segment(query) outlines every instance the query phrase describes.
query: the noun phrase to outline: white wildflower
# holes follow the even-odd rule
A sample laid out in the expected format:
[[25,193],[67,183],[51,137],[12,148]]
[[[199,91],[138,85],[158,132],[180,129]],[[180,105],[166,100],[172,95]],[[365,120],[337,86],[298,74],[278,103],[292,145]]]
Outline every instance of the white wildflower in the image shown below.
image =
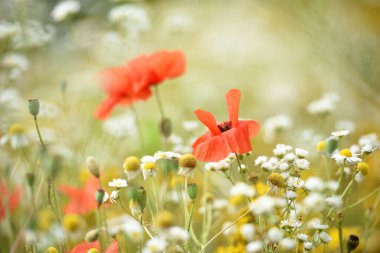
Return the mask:
[[286,182],[288,187],[298,188],[302,188],[303,187],[305,183],[304,182],[301,178],[297,177],[289,177]]
[[310,168],[310,162],[308,160],[304,159],[298,159],[296,160],[295,161],[295,165],[296,165],[298,169],[302,170],[306,170]]
[[294,239],[290,238],[285,238],[280,241],[280,247],[281,247],[286,250],[292,250],[296,245],[296,241]]
[[51,16],[55,22],[60,22],[64,20],[69,16],[71,15],[79,12],[81,7],[80,2],[79,2],[75,0],[66,0],[58,3],[54,8],[51,13]]
[[300,234],[297,234],[296,238],[300,241],[302,242],[306,242],[308,239],[308,235],[302,233],[298,233]]
[[323,231],[320,233],[319,234],[319,238],[321,242],[325,244],[329,243],[332,239],[330,235]]
[[198,129],[200,125],[198,121],[183,121],[182,123],[182,127],[188,132],[192,132]]
[[250,241],[253,240],[255,232],[255,226],[252,224],[248,223],[243,225],[240,227],[240,233],[242,236],[246,241]]
[[263,243],[260,241],[253,241],[251,242],[246,245],[246,249],[247,253],[253,253],[262,252],[263,247]]
[[236,196],[240,196],[253,197],[255,194],[255,189],[250,186],[244,183],[239,182],[230,189],[230,195],[231,197]]
[[160,253],[166,249],[167,243],[164,239],[155,237],[155,238],[149,240],[145,245],[144,250],[143,248],[143,253]]
[[340,138],[348,135],[350,132],[349,130],[341,130],[337,131],[331,132],[331,135],[335,137]]
[[314,247],[313,243],[309,242],[304,242],[304,247],[305,251],[311,251]]
[[255,165],[258,166],[260,166],[264,163],[268,161],[268,157],[266,156],[258,156],[255,161]]
[[273,227],[267,232],[267,236],[270,241],[275,242],[279,242],[283,237],[283,232],[282,230],[275,227]]
[[297,156],[297,157],[302,158],[304,158],[308,156],[309,152],[306,150],[298,148],[297,149],[296,147],[295,152]]
[[277,144],[274,150],[273,149],[273,154],[278,157],[282,157],[288,152],[292,149],[292,147],[288,145],[282,144]]
[[310,191],[323,191],[325,187],[324,184],[324,182],[318,177],[308,177],[305,183],[305,188]]
[[173,226],[175,227],[171,227],[169,230],[170,239],[172,239],[178,242],[186,242],[189,238],[189,233],[184,228],[177,226]]
[[126,180],[124,179],[113,179],[113,181],[108,183],[109,186],[111,187],[120,188],[127,187],[127,185],[128,185]]
[[342,206],[343,202],[342,197],[337,195],[332,195],[334,196],[327,197],[326,200],[325,200],[328,205],[335,208],[340,208]]

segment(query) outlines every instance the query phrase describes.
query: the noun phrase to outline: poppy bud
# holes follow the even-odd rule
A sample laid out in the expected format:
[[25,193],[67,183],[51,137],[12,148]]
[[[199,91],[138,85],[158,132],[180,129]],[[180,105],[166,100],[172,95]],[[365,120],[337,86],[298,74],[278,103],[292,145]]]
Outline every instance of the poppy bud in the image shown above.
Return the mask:
[[326,150],[328,154],[332,154],[334,150],[335,151],[336,150],[338,145],[338,141],[334,138],[329,138],[327,141]]
[[171,135],[172,127],[171,120],[168,118],[163,118],[160,125],[161,134],[165,137],[167,138]]
[[87,158],[87,162],[86,160],[88,170],[92,173],[91,174],[97,178],[101,177],[100,176],[100,167],[98,163],[95,158],[90,156],[90,157]]
[[105,191],[102,189],[98,189],[95,196],[96,197],[96,201],[97,201],[99,207],[104,201]]
[[40,108],[40,104],[38,99],[30,99],[29,101],[28,99],[29,110],[30,114],[35,117],[38,115]]
[[27,180],[28,186],[32,188],[34,186],[35,178],[35,174],[31,172],[30,172],[26,174],[26,178]]
[[354,250],[358,247],[359,243],[359,237],[357,235],[351,234],[350,234],[347,239],[346,244],[347,251],[350,252]]
[[188,184],[188,194],[191,200],[194,201],[197,197],[197,185],[195,184]]
[[94,229],[92,230],[91,230],[88,232],[87,233],[85,236],[85,241],[88,242],[93,242],[97,240],[99,236],[99,229]]

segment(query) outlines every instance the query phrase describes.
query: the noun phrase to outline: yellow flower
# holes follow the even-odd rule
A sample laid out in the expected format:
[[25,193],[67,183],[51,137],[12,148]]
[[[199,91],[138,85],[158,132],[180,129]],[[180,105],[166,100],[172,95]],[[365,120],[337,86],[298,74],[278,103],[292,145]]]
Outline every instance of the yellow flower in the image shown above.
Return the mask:
[[123,166],[124,170],[129,171],[136,171],[140,169],[140,159],[138,157],[134,156],[130,156],[129,158],[128,156],[124,162]]
[[24,134],[26,131],[26,129],[20,124],[16,123],[16,124],[11,125],[9,129],[9,135],[13,136],[16,135]]
[[80,216],[76,214],[67,214],[69,215],[65,215],[63,219],[63,226],[65,229],[66,230],[70,232],[75,232],[79,230],[77,229],[80,229],[82,221]]
[[39,211],[37,217],[37,224],[38,228],[45,231],[49,230],[51,225],[55,220],[55,216],[53,212],[49,209],[43,209]]
[[99,251],[95,248],[91,248],[91,249],[86,252],[88,253],[99,253]]
[[244,196],[236,195],[238,196],[233,196],[229,198],[229,202],[233,205],[235,205],[235,206],[243,204],[245,200],[245,197]]
[[316,146],[316,150],[319,152],[323,152],[325,150],[326,146],[326,141],[320,141]]
[[173,224],[174,218],[173,214],[167,211],[163,211],[163,212],[157,215],[157,226],[160,228],[168,228],[172,226]]
[[348,149],[343,149],[338,153],[341,155],[347,157],[352,157],[352,154],[350,150]]
[[357,168],[363,175],[367,175],[369,170],[369,167],[367,163],[363,162],[359,162],[358,164],[357,162]]
[[157,167],[155,163],[151,162],[145,162],[143,168],[146,170],[156,170]]
[[192,154],[184,154],[186,155],[182,155],[179,160],[179,167],[186,168],[194,169],[195,168],[197,164],[197,160],[195,158]]

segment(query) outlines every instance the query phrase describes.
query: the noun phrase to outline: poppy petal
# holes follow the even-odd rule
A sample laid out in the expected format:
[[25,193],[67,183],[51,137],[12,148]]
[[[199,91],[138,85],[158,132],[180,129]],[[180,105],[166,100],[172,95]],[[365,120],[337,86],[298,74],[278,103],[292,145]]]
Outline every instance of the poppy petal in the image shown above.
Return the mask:
[[106,253],[118,253],[119,251],[119,245],[117,241],[113,241],[111,245],[107,247],[107,248],[105,252]]
[[216,162],[225,159],[229,154],[230,153],[229,148],[221,135],[216,135],[218,136],[213,136],[195,146],[194,149],[194,156],[199,160],[205,162]]
[[235,127],[239,126],[238,125],[238,122],[239,106],[241,94],[240,90],[236,89],[231,89],[226,95],[226,99],[227,107],[229,114],[229,120],[232,121],[232,125]]
[[118,67],[112,67],[105,70],[100,73],[99,76],[101,84],[102,89],[106,91],[109,94],[118,94],[118,95],[122,94],[127,93],[127,91],[131,86],[131,82],[128,76],[127,70],[127,66],[120,66]]
[[251,138],[256,136],[260,130],[260,125],[257,121],[249,120],[242,120],[244,121],[239,121],[239,124],[248,124],[249,132],[249,137]]
[[173,52],[166,51],[161,51],[152,55],[148,58],[149,66],[151,70],[156,76],[152,80],[153,83],[157,83],[163,81],[164,79],[177,77],[181,75],[185,72],[185,57],[182,51],[171,51]]
[[95,117],[102,120],[108,117],[112,111],[116,104],[117,104],[121,101],[126,101],[126,99],[122,97],[118,96],[109,96],[99,105],[95,113]]
[[222,133],[222,136],[226,144],[229,148],[230,153],[234,153],[243,154],[248,152],[252,150],[252,147],[250,142],[249,133],[249,129],[248,124],[242,124],[235,128],[233,128],[228,131]]
[[212,134],[217,135],[221,133],[220,129],[218,128],[216,120],[214,116],[209,112],[202,110],[199,109],[195,111],[195,114],[200,121],[210,130]]
[[70,250],[66,253],[86,253],[92,248],[100,249],[100,245],[98,241],[94,241],[96,242],[89,242],[91,243],[85,242],[84,242],[76,246],[71,250]]

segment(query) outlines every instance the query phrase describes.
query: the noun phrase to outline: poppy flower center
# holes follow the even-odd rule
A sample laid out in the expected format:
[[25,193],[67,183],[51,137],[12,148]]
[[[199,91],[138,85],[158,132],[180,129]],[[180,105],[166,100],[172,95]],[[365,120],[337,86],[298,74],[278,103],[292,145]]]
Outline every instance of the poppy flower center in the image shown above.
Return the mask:
[[218,127],[221,132],[225,132],[231,129],[232,127],[232,121],[225,121],[223,122],[218,124]]

